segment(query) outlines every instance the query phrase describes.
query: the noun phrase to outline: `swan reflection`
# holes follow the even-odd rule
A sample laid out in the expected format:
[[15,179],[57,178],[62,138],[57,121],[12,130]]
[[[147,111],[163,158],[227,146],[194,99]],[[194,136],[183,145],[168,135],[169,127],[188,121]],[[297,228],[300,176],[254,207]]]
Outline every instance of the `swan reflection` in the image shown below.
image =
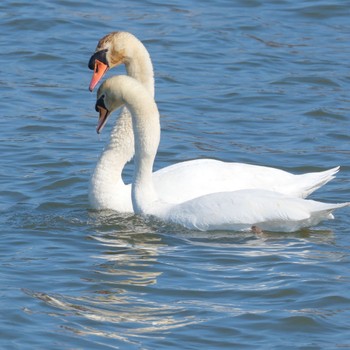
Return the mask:
[[[79,277],[85,283],[84,290],[67,294],[38,292],[29,290],[23,290],[27,294],[43,302],[51,308],[48,314],[62,319],[62,326],[65,330],[81,336],[95,335],[107,338],[119,339],[120,341],[133,344],[137,338],[150,336],[157,337],[157,333],[199,322],[202,320],[188,312],[186,305],[181,305],[176,301],[170,302],[159,297],[165,291],[157,289],[158,279],[162,276],[161,265],[158,261],[159,254],[163,254],[162,250],[167,248],[166,244],[162,242],[162,235],[152,231],[152,223],[147,224],[144,220],[139,220],[134,216],[120,218],[120,214],[101,213],[95,234],[88,237],[96,242],[98,254],[94,254],[90,257],[94,264],[87,274]],[[112,230],[113,222],[118,222],[118,230]],[[92,217],[96,217],[94,212]]]
[[[74,274],[78,281],[76,289],[64,286],[65,293],[24,290],[26,294],[44,303],[49,309],[47,313],[59,321],[62,329],[81,337],[98,336],[103,343],[110,339],[139,347],[143,338],[161,339],[169,331],[179,329],[186,331],[186,326],[214,322],[218,318],[244,318],[254,315],[262,318],[266,311],[264,307],[251,307],[248,299],[263,295],[268,299],[293,295],[296,290],[288,285],[293,281],[298,281],[306,264],[323,268],[317,261],[336,261],[340,256],[321,255],[326,253],[315,249],[315,244],[333,245],[334,235],[327,231],[305,231],[295,234],[263,233],[202,232],[177,229],[173,226],[164,226],[156,221],[146,221],[136,216],[107,212],[90,212],[90,219],[94,232],[88,237],[94,249],[88,258],[88,266]],[[313,272],[308,278],[312,282],[315,278]],[[218,295],[227,297],[223,303]],[[29,307],[26,312],[36,314]],[[288,280],[286,286],[280,283]],[[233,302],[232,297],[240,302]]]

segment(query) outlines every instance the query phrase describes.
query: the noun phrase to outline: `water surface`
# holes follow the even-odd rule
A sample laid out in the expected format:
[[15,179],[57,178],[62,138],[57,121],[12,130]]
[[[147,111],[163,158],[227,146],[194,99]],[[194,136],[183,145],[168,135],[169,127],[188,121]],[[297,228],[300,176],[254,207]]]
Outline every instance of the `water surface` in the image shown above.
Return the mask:
[[[86,65],[99,39],[112,30],[129,30],[145,43],[153,59],[156,81],[156,98],[162,117],[162,139],[155,167],[160,168],[178,161],[206,157],[273,166],[296,173],[321,170],[342,165],[337,178],[312,195],[314,199],[337,202],[350,201],[350,135],[349,98],[350,84],[349,7],[347,1],[267,1],[257,0],[173,1],[167,4],[159,0],[83,2],[57,0],[36,2],[3,0],[0,5],[1,43],[2,50],[0,84],[1,93],[0,224],[1,233],[0,256],[0,348],[9,349],[281,349],[333,349],[350,347],[349,249],[350,245],[349,210],[336,212],[336,219],[311,229],[291,234],[263,234],[222,232],[197,233],[124,214],[90,211],[87,196],[89,177],[106,142],[113,119],[99,138],[96,134],[95,95],[87,91],[91,75]],[[130,181],[133,169],[131,164],[124,173],[126,181]],[[125,72],[122,66],[107,75]]]

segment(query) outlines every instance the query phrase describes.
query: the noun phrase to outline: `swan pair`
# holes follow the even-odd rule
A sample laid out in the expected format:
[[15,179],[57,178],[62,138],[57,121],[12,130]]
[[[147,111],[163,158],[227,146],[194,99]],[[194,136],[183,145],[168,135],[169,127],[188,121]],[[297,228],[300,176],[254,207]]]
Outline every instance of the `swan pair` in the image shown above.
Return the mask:
[[[160,137],[159,114],[154,99],[154,85],[153,68],[148,52],[140,41],[128,32],[114,32],[100,40],[95,53],[90,59],[89,67],[95,70],[90,86],[91,91],[101,78],[106,70],[120,64],[124,63],[129,76],[118,76],[106,80],[99,89],[96,107],[100,114],[97,131],[100,132],[111,113],[118,108],[125,105],[112,131],[110,141],[99,160],[91,180],[89,195],[92,206],[97,209],[111,209],[123,212],[133,212],[144,215],[153,215],[165,221],[176,223],[191,229],[208,230],[248,230],[255,224],[265,230],[294,231],[303,227],[316,225],[323,219],[333,218],[331,212],[335,209],[349,204],[327,204],[302,199],[332,179],[339,168],[331,169],[325,172],[294,175],[277,169],[238,163],[227,163],[208,159],[183,162],[160,170],[152,174],[152,168]],[[121,175],[125,163],[131,159],[135,151],[135,170],[133,186],[124,184]]]

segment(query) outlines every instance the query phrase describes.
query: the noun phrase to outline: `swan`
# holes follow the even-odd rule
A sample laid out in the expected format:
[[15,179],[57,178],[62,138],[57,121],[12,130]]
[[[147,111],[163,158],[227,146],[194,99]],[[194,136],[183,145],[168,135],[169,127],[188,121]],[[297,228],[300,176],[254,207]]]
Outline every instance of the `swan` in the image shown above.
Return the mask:
[[[209,193],[228,191],[250,188],[257,188],[268,189],[292,196],[304,198],[317,189],[331,180],[338,171],[339,167],[321,172],[296,175],[274,168],[240,163],[230,163],[212,159],[198,159],[174,164],[154,172],[153,177],[154,184],[158,194],[163,200],[175,203],[179,203]],[[89,201],[91,207],[98,210],[109,209],[121,212],[133,212],[131,197],[131,184],[124,184],[122,177],[122,171],[125,165],[134,156],[134,139],[131,116],[128,110],[124,106],[115,125],[112,130],[110,140],[100,157],[91,178],[89,188]],[[154,98],[154,77],[152,63],[148,52],[143,44],[133,35],[127,32],[113,32],[100,39],[95,52],[89,60],[89,67],[95,71],[90,84],[90,91],[94,88],[107,70],[124,63],[126,68],[127,74],[141,82]]]
[[204,195],[178,203],[171,203],[160,198],[155,187],[152,170],[160,139],[160,124],[158,108],[152,96],[140,82],[130,76],[115,76],[106,80],[100,87],[97,94],[96,110],[100,114],[96,132],[101,131],[111,113],[123,105],[131,112],[135,147],[134,173],[131,196],[134,213],[144,216],[150,215],[167,222],[181,225],[189,229],[194,229],[203,231],[214,230],[249,230],[255,226],[262,230],[291,232],[306,227],[316,225],[323,220],[333,218],[332,210],[350,205],[350,203],[330,204],[288,196],[274,191],[261,189],[246,189],[213,193]]

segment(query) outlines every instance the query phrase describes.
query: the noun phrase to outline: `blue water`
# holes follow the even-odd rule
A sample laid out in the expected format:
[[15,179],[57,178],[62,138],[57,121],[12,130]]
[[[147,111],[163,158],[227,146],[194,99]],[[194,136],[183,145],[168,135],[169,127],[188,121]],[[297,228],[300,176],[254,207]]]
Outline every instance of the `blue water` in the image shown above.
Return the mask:
[[[59,0],[33,2],[2,0],[0,6],[1,44],[0,193],[0,349],[281,349],[341,349],[350,347],[350,230],[348,209],[338,210],[335,219],[314,228],[291,234],[217,233],[201,233],[182,230],[128,215],[90,210],[87,195],[89,177],[107,140],[112,120],[99,138],[96,134],[95,95],[87,91],[91,76],[87,63],[99,39],[110,31],[123,30],[131,32],[144,42],[153,59],[156,81],[156,98],[162,117],[162,140],[156,162],[158,168],[183,160],[205,157],[273,166],[296,173],[321,170],[342,165],[337,178],[312,195],[314,199],[336,202],[350,201],[350,44],[350,7],[347,1],[238,0],[192,1],[177,0],[167,3],[159,0],[86,2]],[[131,180],[132,164],[125,170],[125,180]],[[107,76],[125,72],[121,67],[110,72]]]

